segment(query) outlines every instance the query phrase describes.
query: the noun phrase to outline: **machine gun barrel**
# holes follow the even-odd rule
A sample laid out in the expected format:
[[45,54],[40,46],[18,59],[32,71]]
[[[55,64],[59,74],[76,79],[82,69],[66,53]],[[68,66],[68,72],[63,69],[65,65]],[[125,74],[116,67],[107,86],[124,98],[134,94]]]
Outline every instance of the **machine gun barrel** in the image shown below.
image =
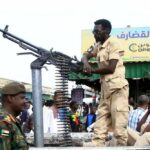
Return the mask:
[[8,32],[8,26],[7,24],[4,30],[0,29],[0,33],[1,31],[3,33],[3,37],[8,39],[13,42],[14,42],[20,46],[21,47],[25,49],[25,50],[28,49],[36,53],[40,53],[38,52],[39,48],[39,47],[36,46],[18,37]]
[[[76,57],[73,58],[69,57],[69,56],[57,51],[53,51],[51,50],[49,51],[45,49],[34,45],[26,41],[25,40],[18,37],[8,32],[8,26],[7,24],[4,30],[0,29],[0,33],[1,32],[3,33],[3,37],[17,44],[22,48],[26,50],[28,49],[37,54],[40,56],[49,54],[50,56],[48,60],[49,63],[55,65],[57,65],[58,64],[60,59],[63,60],[64,60],[65,63],[69,64],[70,67],[75,71],[78,67],[80,68],[81,66],[80,65],[82,64],[78,65],[78,61],[79,62]],[[75,63],[71,62],[73,61],[77,62]]]

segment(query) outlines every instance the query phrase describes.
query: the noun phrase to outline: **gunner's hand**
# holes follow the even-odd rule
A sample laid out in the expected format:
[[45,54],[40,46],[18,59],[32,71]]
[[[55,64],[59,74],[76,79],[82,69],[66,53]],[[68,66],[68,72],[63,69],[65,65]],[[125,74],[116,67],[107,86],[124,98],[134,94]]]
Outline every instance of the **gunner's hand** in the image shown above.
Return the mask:
[[89,63],[85,63],[83,66],[83,73],[90,74],[91,74],[92,70],[92,68]]

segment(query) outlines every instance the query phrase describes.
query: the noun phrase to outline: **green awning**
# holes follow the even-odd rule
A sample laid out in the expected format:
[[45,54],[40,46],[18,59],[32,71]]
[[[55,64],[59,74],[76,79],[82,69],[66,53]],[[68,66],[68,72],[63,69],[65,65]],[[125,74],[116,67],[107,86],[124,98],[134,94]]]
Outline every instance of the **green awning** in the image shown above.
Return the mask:
[[70,72],[69,75],[69,80],[75,81],[78,80],[87,80],[91,82],[92,82],[100,78],[100,75],[96,74],[87,75],[82,73],[80,73]]
[[150,78],[150,62],[141,62],[135,63],[135,62],[133,63],[127,63],[125,64],[126,70],[126,78]]
[[[125,64],[126,70],[126,78],[150,78],[150,62],[134,62],[132,63],[127,63]],[[98,80],[100,77],[100,75],[96,74],[86,75],[82,73],[80,73],[70,72],[69,75],[69,80],[74,81],[82,80],[86,80],[90,82],[92,82]],[[94,66],[97,64],[93,64]]]

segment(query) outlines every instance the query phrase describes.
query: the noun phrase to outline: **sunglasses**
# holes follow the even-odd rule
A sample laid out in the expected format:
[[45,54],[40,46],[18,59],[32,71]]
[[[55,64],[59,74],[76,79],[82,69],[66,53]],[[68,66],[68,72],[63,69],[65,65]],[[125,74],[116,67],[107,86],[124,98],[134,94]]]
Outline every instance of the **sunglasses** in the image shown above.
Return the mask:
[[91,32],[94,34],[100,34],[104,31],[100,31],[96,29]]

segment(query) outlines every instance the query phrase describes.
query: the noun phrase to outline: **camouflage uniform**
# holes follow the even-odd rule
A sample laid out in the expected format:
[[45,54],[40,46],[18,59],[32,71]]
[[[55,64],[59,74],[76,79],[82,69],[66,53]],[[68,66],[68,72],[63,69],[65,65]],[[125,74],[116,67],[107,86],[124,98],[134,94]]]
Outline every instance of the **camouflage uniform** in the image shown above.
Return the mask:
[[10,113],[4,109],[0,109],[0,150],[28,150],[28,145],[25,139],[24,133],[22,131],[19,121]]

